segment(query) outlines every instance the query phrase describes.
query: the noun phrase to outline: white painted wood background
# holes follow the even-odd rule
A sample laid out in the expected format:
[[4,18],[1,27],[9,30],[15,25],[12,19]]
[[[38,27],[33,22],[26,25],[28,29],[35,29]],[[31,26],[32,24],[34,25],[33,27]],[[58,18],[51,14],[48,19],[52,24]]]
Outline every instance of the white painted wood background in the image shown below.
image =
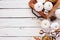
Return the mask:
[[[34,40],[33,36],[41,36],[39,35],[40,25],[40,21],[37,19],[36,18],[32,13],[30,7],[29,9],[28,2],[31,0],[0,0],[0,40]],[[58,21],[60,24],[60,20],[55,20]]]

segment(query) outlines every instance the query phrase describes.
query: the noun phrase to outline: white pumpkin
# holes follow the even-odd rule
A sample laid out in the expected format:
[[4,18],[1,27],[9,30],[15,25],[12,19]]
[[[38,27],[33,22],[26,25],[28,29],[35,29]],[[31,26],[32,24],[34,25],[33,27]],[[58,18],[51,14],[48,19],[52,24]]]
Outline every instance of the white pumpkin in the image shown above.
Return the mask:
[[55,22],[51,24],[51,28],[54,29],[58,29],[59,27],[59,23]]
[[49,28],[50,26],[50,21],[46,20],[43,20],[41,23],[41,27],[44,28]]
[[57,9],[55,12],[56,17],[59,18],[60,18],[60,9]]
[[49,11],[50,10],[53,8],[53,4],[51,2],[47,1],[44,5],[44,9]]
[[39,2],[34,5],[34,9],[37,11],[42,11],[43,9],[43,4],[40,2]]

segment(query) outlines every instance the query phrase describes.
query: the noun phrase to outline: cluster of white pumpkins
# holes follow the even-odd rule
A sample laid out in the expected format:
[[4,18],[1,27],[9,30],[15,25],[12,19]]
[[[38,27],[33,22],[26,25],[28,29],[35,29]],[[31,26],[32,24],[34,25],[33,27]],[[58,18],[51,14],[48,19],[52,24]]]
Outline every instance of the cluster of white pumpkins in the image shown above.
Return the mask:
[[48,20],[43,20],[41,23],[41,27],[44,28],[49,28],[49,27],[55,30],[56,29],[60,28],[60,26],[58,22],[54,22],[52,23]]
[[48,11],[52,9],[53,8],[53,4],[50,2],[49,1],[45,2],[47,0],[37,0],[37,2],[34,6],[35,10],[38,11],[42,11],[44,9]]
[[[46,3],[46,0],[37,0],[37,2],[34,6],[34,9],[39,12],[40,10],[41,12],[44,8],[44,14],[48,15],[48,13],[53,7],[53,6],[52,2],[48,1]],[[59,16],[60,12],[60,9],[57,9],[55,12],[56,17],[59,18],[60,18],[60,14]]]

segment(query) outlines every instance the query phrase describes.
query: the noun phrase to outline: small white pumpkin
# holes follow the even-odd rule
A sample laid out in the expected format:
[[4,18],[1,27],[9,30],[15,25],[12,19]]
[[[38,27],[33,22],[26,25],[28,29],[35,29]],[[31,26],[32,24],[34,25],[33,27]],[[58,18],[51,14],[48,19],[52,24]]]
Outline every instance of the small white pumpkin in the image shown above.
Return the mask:
[[40,2],[39,2],[34,5],[34,9],[37,11],[42,11],[43,9],[43,4]]
[[59,23],[55,22],[51,24],[51,28],[54,29],[58,29],[59,27]]
[[44,10],[44,14],[48,15],[48,10]]
[[53,4],[51,2],[47,1],[44,5],[44,9],[49,11],[50,10],[53,8]]
[[41,23],[41,27],[44,28],[49,28],[50,26],[50,21],[46,20],[43,20]]
[[60,18],[60,9],[57,9],[55,12],[56,17],[59,18]]

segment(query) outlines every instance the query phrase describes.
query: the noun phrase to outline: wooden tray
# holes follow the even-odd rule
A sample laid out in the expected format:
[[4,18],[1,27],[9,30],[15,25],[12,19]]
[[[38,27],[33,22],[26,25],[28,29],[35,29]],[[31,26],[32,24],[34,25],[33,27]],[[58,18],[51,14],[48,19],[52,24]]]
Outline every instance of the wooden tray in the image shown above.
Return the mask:
[[[60,4],[60,0],[57,0],[57,1],[54,5],[52,9],[48,14],[49,15],[44,14],[44,12],[43,11],[39,11],[38,13],[46,19],[50,18],[54,13],[56,9],[57,9]],[[34,0],[30,0],[29,5],[33,10],[34,8],[34,4],[38,1]],[[34,11],[38,12],[36,10]],[[49,0],[45,0],[47,1]]]

